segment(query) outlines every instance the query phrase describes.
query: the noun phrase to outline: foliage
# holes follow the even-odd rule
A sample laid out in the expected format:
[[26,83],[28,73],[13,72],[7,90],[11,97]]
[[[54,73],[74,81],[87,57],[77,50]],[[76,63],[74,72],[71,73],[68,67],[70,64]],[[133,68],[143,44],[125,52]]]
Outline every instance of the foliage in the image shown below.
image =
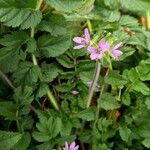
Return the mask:
[[[29,149],[48,150],[63,148],[66,141],[70,144],[75,140],[81,149],[94,150],[121,150],[123,149],[142,150],[150,148],[150,122],[149,118],[150,108],[150,27],[150,0],[46,0],[0,0],[0,76],[1,80],[0,85],[0,150],[25,150]],[[104,37],[109,44],[115,45],[120,42],[124,42],[121,50],[123,54],[117,61],[107,56],[100,60],[101,64],[101,69],[94,93],[89,108],[87,105],[87,96],[91,90],[94,72],[97,61],[91,60],[85,47],[79,50],[74,50],[73,37],[82,36],[83,31],[87,27],[91,34],[91,38],[94,44]]]

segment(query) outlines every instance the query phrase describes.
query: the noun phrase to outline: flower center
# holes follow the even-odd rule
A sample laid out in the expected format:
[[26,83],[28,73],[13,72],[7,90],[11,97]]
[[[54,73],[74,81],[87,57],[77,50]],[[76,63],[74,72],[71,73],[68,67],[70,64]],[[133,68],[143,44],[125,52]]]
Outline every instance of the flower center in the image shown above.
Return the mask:
[[96,51],[96,53],[101,53],[103,51],[99,48],[97,48]]
[[81,42],[81,44],[85,44],[86,42],[84,38]]

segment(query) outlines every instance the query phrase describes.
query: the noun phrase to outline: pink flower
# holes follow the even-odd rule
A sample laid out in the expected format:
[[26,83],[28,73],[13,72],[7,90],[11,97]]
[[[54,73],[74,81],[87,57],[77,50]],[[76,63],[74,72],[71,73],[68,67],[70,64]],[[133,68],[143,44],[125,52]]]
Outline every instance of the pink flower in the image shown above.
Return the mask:
[[121,42],[120,43],[114,46],[113,45],[112,52],[112,57],[115,59],[117,59],[124,53],[118,49],[124,44]]
[[75,90],[74,90],[70,92],[74,95],[78,95],[79,93],[79,91]]
[[90,54],[90,56],[91,60],[95,60],[100,59],[102,58],[104,53],[109,50],[110,46],[106,41],[105,38],[103,38],[99,41],[98,46],[98,48],[96,48],[92,46],[90,46],[87,48]]
[[77,143],[73,142],[69,145],[66,141],[65,144],[64,150],[78,150],[79,148],[78,144],[77,146],[76,144]]
[[73,40],[75,42],[78,44],[80,45],[75,46],[74,49],[80,49],[89,45],[90,43],[90,34],[87,28],[85,28],[84,31],[84,37],[74,37]]

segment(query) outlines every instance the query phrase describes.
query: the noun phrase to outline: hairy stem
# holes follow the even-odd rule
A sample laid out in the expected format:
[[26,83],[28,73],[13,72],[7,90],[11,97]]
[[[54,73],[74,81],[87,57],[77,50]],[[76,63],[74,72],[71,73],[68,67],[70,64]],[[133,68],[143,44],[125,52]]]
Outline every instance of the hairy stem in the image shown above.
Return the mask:
[[[50,90],[50,88],[47,92],[47,95],[51,103],[56,110],[59,110],[59,107],[57,102],[55,98]],[[33,53],[32,56],[32,61],[34,65],[38,65],[38,62],[35,55]],[[43,1],[44,0],[39,0],[37,3],[36,10],[39,10]],[[31,35],[30,35],[32,39],[34,37],[35,29],[36,28],[31,28]]]
[[[101,100],[103,92],[105,88],[105,84],[103,84],[101,88],[100,95],[99,96],[99,100]],[[98,120],[99,116],[100,108],[98,104],[97,105],[97,109],[96,122]],[[106,77],[108,75],[109,71],[109,69],[107,69],[107,71],[105,75]]]
[[101,66],[100,62],[97,61],[96,64],[95,72],[93,77],[92,84],[90,88],[88,97],[87,102],[86,108],[87,107],[88,108],[90,106],[91,102],[94,92],[94,90],[96,86],[96,84],[98,80],[100,72]]

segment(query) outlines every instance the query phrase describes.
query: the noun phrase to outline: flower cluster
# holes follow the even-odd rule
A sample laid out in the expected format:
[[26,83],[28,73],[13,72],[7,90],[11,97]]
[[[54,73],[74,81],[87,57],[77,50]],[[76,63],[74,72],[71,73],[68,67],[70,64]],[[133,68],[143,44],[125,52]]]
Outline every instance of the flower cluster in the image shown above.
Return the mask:
[[107,43],[105,38],[103,38],[99,41],[97,46],[94,46],[89,43],[91,43],[91,39],[90,34],[87,28],[85,28],[84,31],[84,37],[75,37],[74,36],[73,41],[77,43],[78,45],[73,48],[76,49],[80,49],[84,47],[87,48],[88,53],[89,52],[91,60],[98,60],[102,58],[106,52],[110,51],[111,49],[111,56],[115,59],[117,59],[124,53],[118,49],[122,46],[122,42],[118,43],[120,44],[115,45],[111,45],[108,43]]
[[65,144],[64,150],[78,150],[79,148],[78,144],[77,146],[76,144],[77,143],[73,142],[69,145],[66,141]]

